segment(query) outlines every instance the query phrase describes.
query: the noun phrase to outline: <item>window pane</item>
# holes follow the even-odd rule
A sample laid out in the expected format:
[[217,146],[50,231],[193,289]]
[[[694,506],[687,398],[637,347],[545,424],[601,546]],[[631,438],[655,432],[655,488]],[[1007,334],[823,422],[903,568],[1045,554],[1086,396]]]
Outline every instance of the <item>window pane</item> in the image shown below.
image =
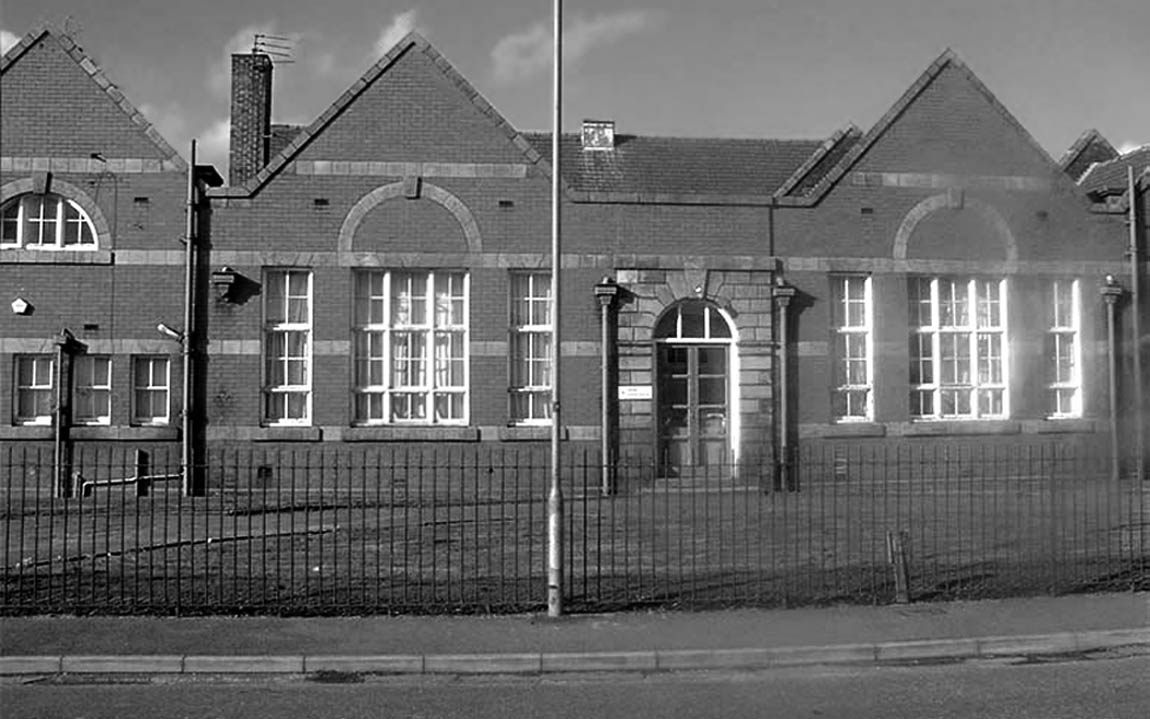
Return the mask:
[[0,214],[0,243],[7,244],[16,244],[18,240],[20,205],[20,201],[13,201],[6,206]]
[[970,335],[966,333],[942,333],[940,337],[940,345],[941,383],[946,384],[969,384],[971,372],[970,363]]
[[979,392],[979,411],[980,415],[987,416],[1001,415],[1003,412],[1003,395],[1001,390],[983,390]]
[[392,394],[392,416],[394,420],[409,421],[417,421],[426,419],[426,395],[422,393],[399,392]]
[[1001,323],[1001,302],[999,290],[1000,284],[996,281],[985,281],[981,280],[977,282],[978,292],[978,327],[999,327]]
[[701,374],[721,374],[725,376],[727,370],[726,353],[726,347],[698,347],[698,372]]
[[661,380],[660,386],[660,403],[668,405],[686,405],[688,401],[688,381],[686,377],[674,377]]
[[85,355],[75,358],[73,366],[73,418],[78,422],[110,422],[110,359],[106,357]]
[[912,416],[930,416],[934,414],[933,392],[925,390],[912,390],[910,394],[910,412]]
[[458,273],[440,273],[435,275],[435,323],[437,327],[462,326],[464,319],[464,310],[463,275]]
[[285,287],[287,280],[284,272],[269,272],[265,284],[267,295],[265,311],[265,322],[269,324],[277,324],[285,322]]
[[700,377],[698,381],[699,404],[721,405],[725,403],[727,383],[725,377],[716,377],[710,378],[704,377]]
[[1002,376],[1001,335],[991,334],[980,333],[978,337],[979,353],[979,384],[990,383],[1001,383]]
[[967,283],[951,280],[939,280],[940,306],[940,326],[949,326],[964,327],[969,324],[969,303]]
[[946,389],[940,390],[941,408],[941,415],[946,416],[965,416],[970,414],[970,390]]
[[908,283],[909,313],[909,320],[913,326],[923,327],[932,326],[933,322],[932,317],[931,280],[924,278],[911,278]]
[[41,246],[57,244],[57,230],[59,206],[59,202],[46,195],[31,199],[25,213],[25,220],[28,224],[25,233],[25,244]]
[[435,399],[435,412],[437,420],[453,420],[462,419],[463,415],[463,395],[458,393],[452,393],[448,394],[438,394]]
[[686,338],[704,338],[704,306],[694,303],[686,303],[680,306],[681,320],[681,337]]
[[133,378],[134,386],[133,401],[134,413],[132,421],[139,423],[153,423],[166,422],[168,417],[168,408],[169,388],[168,357],[142,357],[138,356],[133,358]]
[[713,308],[708,308],[709,324],[709,337],[714,339],[727,338],[731,336],[730,328],[723,315]]
[[392,279],[392,321],[394,325],[426,325],[427,279],[426,274],[400,273],[394,273]]
[[307,394],[300,392],[292,392],[286,394],[286,419],[293,419],[298,420],[307,418]]

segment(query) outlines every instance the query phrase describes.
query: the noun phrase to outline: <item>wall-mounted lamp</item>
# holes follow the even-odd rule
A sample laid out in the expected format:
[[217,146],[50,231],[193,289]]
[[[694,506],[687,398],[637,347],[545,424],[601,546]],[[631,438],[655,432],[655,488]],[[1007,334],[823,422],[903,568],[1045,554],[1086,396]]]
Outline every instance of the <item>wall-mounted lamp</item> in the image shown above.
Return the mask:
[[172,328],[164,323],[160,322],[156,327],[157,331],[174,340],[179,342],[183,342],[185,338],[185,334]]
[[1122,295],[1124,290],[1121,285],[1111,273],[1105,276],[1103,284],[1099,291],[1104,300],[1110,305],[1114,305]]
[[34,308],[30,302],[21,297],[17,297],[11,304],[12,312],[17,315],[27,316],[33,314]]
[[211,282],[214,289],[216,298],[221,301],[230,301],[232,298],[232,293],[237,284],[239,277],[238,273],[227,265],[221,268],[212,272],[211,278]]

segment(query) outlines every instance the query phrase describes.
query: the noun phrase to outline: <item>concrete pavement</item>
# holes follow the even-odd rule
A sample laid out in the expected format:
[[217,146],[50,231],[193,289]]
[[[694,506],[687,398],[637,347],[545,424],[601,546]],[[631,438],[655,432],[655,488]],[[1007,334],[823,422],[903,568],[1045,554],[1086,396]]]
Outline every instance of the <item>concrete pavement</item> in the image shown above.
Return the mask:
[[735,610],[711,612],[653,612],[571,616],[555,619],[530,615],[318,618],[279,617],[0,617],[0,674],[107,673],[185,674],[256,673],[299,674],[326,671],[399,674],[532,673],[583,671],[649,671],[956,659],[1083,652],[1120,646],[1150,647],[1150,593],[1126,593],[870,607],[846,606],[784,610]]

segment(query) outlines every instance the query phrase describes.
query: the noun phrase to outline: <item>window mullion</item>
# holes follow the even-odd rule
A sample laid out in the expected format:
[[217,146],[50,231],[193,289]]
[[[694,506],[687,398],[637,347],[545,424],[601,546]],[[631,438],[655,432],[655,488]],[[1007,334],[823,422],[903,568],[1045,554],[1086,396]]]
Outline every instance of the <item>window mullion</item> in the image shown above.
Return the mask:
[[434,272],[427,272],[424,302],[425,306],[424,327],[419,331],[425,335],[423,346],[423,379],[422,398],[425,420],[434,424],[434,398],[436,386],[435,369],[435,347],[437,327],[436,284],[436,277]]

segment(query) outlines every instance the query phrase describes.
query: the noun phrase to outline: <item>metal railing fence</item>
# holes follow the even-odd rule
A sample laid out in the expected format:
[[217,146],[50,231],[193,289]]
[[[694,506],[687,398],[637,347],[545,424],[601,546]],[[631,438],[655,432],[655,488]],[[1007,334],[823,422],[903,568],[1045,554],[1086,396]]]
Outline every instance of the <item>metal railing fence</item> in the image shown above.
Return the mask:
[[[0,449],[0,512],[3,540],[0,612],[196,613],[247,612],[282,614],[509,612],[537,610],[546,605],[546,494],[550,460],[545,450],[465,449],[211,450],[204,470],[207,492],[195,498],[181,494],[179,454],[156,451],[141,465],[98,451],[76,451],[72,497],[55,496],[51,451],[10,446]],[[606,494],[598,453],[573,449],[563,455],[566,606],[573,612],[641,607],[789,606],[820,603],[976,598],[1107,589],[1150,588],[1150,486],[1126,475],[1114,482],[1104,449],[1055,444],[985,446],[947,442],[927,444],[801,447],[785,476],[773,465],[708,466],[667,477],[648,459],[625,460],[612,467]]]

